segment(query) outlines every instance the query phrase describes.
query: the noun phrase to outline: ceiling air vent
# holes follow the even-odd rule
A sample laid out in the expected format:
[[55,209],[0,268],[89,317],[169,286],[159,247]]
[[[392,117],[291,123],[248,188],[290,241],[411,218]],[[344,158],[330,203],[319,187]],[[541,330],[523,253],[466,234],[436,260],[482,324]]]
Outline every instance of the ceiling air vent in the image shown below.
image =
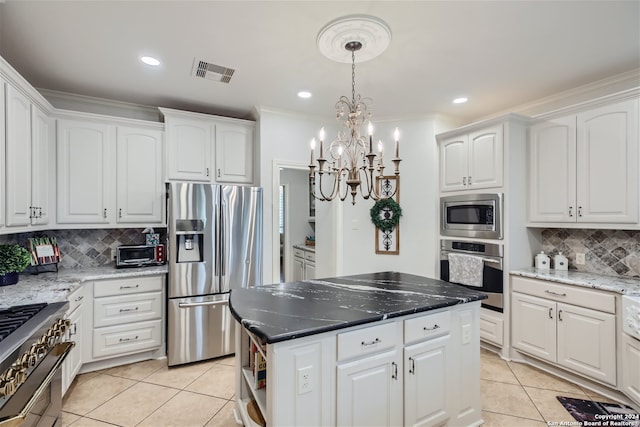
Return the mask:
[[229,68],[214,64],[205,61],[199,60],[194,60],[194,70],[193,74],[197,77],[225,83],[229,83],[235,71],[234,69]]

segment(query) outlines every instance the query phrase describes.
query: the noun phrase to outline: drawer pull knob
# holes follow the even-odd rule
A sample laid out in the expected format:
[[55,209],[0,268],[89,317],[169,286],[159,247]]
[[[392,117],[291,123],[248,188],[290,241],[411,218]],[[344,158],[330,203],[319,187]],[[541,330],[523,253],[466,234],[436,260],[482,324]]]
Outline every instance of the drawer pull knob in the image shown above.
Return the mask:
[[559,293],[547,290],[545,290],[545,293],[556,296],[562,297],[566,297],[568,295],[565,293]]
[[378,338],[376,338],[376,339],[369,342],[362,341],[361,344],[364,348],[365,347],[377,344],[381,342],[382,341]]
[[126,289],[134,289],[139,288],[139,285],[137,284],[134,286],[120,286],[120,288],[121,290]]
[[441,327],[437,324],[434,325],[434,326],[430,328],[425,326],[423,329],[425,331],[431,331],[439,329]]
[[133,341],[138,339],[139,337],[140,336],[136,336],[133,338],[120,338],[119,341],[122,342]]
[[135,308],[121,309],[118,311],[122,313],[123,312],[131,312],[136,311],[140,308],[136,306]]

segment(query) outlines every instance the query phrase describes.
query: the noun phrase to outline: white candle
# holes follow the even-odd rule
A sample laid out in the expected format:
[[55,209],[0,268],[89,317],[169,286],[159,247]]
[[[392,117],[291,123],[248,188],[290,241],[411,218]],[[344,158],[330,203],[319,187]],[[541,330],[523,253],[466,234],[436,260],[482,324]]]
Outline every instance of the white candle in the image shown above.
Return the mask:
[[370,121],[368,125],[369,143],[369,153],[373,152],[372,151],[372,139],[373,127]]
[[399,131],[397,127],[396,128],[394,132],[395,144],[395,157],[396,159],[399,158]]
[[311,153],[311,160],[310,164],[312,165],[314,162],[314,153],[316,142],[315,138],[312,138],[311,143],[310,141]]
[[323,143],[325,135],[324,127],[322,127],[320,131],[320,158],[323,158]]

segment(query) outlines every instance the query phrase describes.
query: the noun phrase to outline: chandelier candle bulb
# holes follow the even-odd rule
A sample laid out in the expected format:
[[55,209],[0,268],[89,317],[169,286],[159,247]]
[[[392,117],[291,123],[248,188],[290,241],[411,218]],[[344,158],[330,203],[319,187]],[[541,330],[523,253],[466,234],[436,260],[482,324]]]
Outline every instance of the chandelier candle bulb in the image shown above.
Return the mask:
[[394,132],[395,146],[395,158],[398,159],[399,157],[399,131],[397,127]]
[[314,161],[314,152],[316,143],[315,138],[312,138],[311,143],[310,141],[311,153],[311,160],[310,164],[313,165]]

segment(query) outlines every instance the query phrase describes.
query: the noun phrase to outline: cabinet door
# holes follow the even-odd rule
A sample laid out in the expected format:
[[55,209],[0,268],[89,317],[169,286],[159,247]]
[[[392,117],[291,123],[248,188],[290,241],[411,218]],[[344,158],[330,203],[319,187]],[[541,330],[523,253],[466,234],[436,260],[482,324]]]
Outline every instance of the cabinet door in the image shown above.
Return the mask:
[[616,382],[616,364],[615,315],[561,303],[557,303],[557,321],[558,363],[574,371],[582,373],[588,376],[615,386]]
[[471,133],[468,140],[469,149],[468,152],[468,166],[467,187],[475,189],[501,187],[503,184],[504,167],[503,156],[503,125],[497,125],[477,132]]
[[316,279],[315,267],[315,263],[311,263],[307,261],[305,261],[304,268],[304,280]]
[[168,179],[206,182],[211,182],[212,178],[211,169],[211,155],[213,132],[213,122],[202,120],[167,117],[166,125],[167,139]]
[[117,223],[162,223],[163,202],[164,197],[162,174],[162,132],[158,130],[119,126],[117,130]]
[[453,191],[466,189],[466,183],[468,172],[468,163],[467,165],[468,156],[467,135],[443,140],[439,146],[440,168],[440,191]]
[[293,281],[300,281],[305,280],[304,260],[303,259],[298,257],[294,257],[293,260]]
[[622,333],[622,390],[631,400],[640,405],[640,340],[634,339],[630,336]]
[[398,350],[394,348],[394,350],[373,356],[360,359],[353,362],[337,365],[337,426],[398,426],[403,424],[403,397],[401,357]]
[[215,131],[215,146],[216,180],[219,182],[242,183],[251,183],[253,174],[253,129],[249,126],[224,123],[225,124],[216,124]]
[[39,225],[49,223],[49,183],[52,178],[49,158],[53,141],[53,121],[43,112],[34,105],[32,105],[32,179],[31,202],[33,209],[31,223]]
[[427,426],[442,425],[450,416],[451,411],[449,407],[451,399],[455,399],[451,388],[454,383],[449,376],[452,371],[449,365],[451,359],[450,350],[451,335],[447,335],[414,345],[406,347],[404,351],[404,426]]
[[25,96],[7,83],[6,91],[6,226],[22,226],[29,225],[31,221],[31,104]]
[[540,298],[513,292],[512,295],[512,333],[513,347],[533,355],[552,362],[556,362],[556,303]]
[[530,129],[528,145],[529,169],[529,222],[575,222],[577,215],[575,200],[576,196],[576,143],[575,116],[570,116],[534,125]]
[[111,172],[114,168],[111,152],[114,144],[111,127],[104,124],[71,120],[59,120],[57,132],[57,223],[108,223],[114,215],[113,209],[109,209],[108,198],[112,190],[110,186]]
[[82,333],[84,325],[83,322],[82,310],[83,306],[79,305],[68,317],[71,322],[67,335],[67,340],[74,341],[76,345],[71,351],[63,363],[62,374],[62,391],[63,395],[72,383],[75,377],[79,371],[82,365]]
[[578,155],[577,168],[577,197],[578,221],[589,222],[620,223],[638,223],[638,99],[599,108],[582,113],[577,116],[577,151]]
[[[5,122],[6,118],[5,113],[5,82],[0,78],[0,166],[6,167],[5,158],[5,139],[6,135],[5,130]],[[6,193],[5,174],[0,172],[0,227],[5,225],[5,195]]]

